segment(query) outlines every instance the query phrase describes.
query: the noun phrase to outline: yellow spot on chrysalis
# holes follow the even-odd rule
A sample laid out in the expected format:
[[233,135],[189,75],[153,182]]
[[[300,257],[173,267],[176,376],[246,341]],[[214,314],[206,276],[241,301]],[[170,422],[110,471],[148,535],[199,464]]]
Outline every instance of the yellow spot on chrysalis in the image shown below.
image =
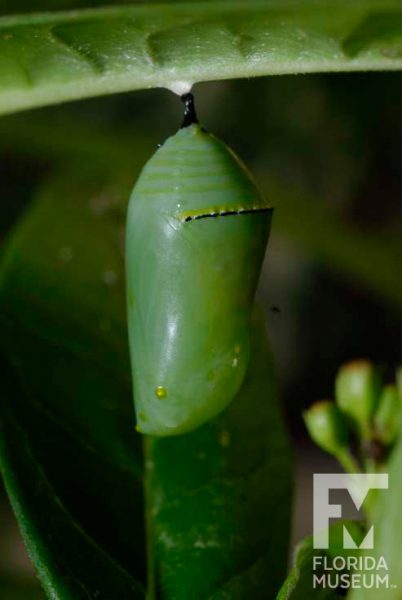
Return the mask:
[[142,429],[141,429],[140,425],[136,424],[135,429],[137,432],[142,433]]
[[159,386],[155,389],[155,393],[157,397],[157,398],[162,399],[166,397],[167,396],[167,392],[165,388],[163,386]]
[[219,438],[219,442],[221,446],[226,447],[228,447],[230,443],[230,435],[228,431],[224,430],[222,431],[221,432]]

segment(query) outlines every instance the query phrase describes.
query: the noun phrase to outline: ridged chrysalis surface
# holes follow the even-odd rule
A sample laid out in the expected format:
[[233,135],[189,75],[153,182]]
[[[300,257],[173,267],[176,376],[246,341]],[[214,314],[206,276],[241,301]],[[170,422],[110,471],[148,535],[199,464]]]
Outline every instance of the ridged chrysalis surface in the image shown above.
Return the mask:
[[270,228],[271,210],[260,194],[245,167],[228,147],[195,123],[181,129],[158,149],[145,166],[131,195],[128,212],[126,250],[127,292],[129,337],[138,430],[146,434],[171,435],[192,430],[220,412],[230,403],[240,388],[248,365],[250,315]]

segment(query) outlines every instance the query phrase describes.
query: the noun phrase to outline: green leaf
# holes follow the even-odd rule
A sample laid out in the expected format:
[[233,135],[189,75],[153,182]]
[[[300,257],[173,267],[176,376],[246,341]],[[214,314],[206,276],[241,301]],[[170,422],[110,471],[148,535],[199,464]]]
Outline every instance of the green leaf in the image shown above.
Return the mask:
[[201,81],[289,73],[401,69],[401,4],[396,0],[301,0],[285,4],[276,0],[252,0],[247,2],[186,3],[93,9],[65,13],[4,17],[0,21],[0,113],[109,93],[156,87],[184,90],[187,85]]
[[401,569],[402,557],[402,548],[401,543],[402,535],[402,440],[401,438],[391,456],[387,470],[389,474],[389,490],[382,490],[377,492],[378,496],[374,518],[374,539],[375,543],[374,550],[369,552],[378,561],[380,557],[384,557],[389,571],[378,570],[380,576],[389,575],[390,588],[355,589],[351,595],[351,600],[376,600],[380,597],[386,600],[402,600],[402,573]]
[[[93,522],[87,527],[83,517],[89,506],[81,507],[82,513],[66,506],[71,503],[61,495],[68,496],[68,485],[83,497],[84,505],[88,505],[88,496],[111,492],[114,484],[127,493],[133,492],[132,486],[120,481],[119,473],[110,473],[107,464],[103,481],[100,466],[98,472],[95,467],[95,457],[88,457],[85,451],[78,452],[76,447],[63,432],[63,428],[44,418],[42,414],[27,402],[25,396],[19,394],[17,384],[11,380],[13,395],[12,400],[2,398],[0,437],[0,464],[8,493],[30,555],[36,567],[48,597],[53,599],[74,600],[90,598],[110,599],[115,594],[122,599],[144,598],[142,586],[117,559],[108,548],[99,543],[103,533],[89,532]],[[64,475],[64,481],[52,483],[50,472],[60,468]],[[75,478],[67,469],[67,454],[75,465]],[[87,484],[87,489],[82,489],[84,476],[90,476],[92,482]],[[98,475],[98,486],[93,482]],[[120,510],[128,510],[123,504]],[[35,438],[40,436],[40,444]],[[46,447],[47,455],[43,456]]]
[[148,438],[146,446],[147,501],[150,555],[150,569],[155,579],[155,598],[174,599],[272,598],[278,590],[286,570],[290,521],[291,469],[289,450],[278,409],[274,380],[272,355],[267,345],[263,317],[254,314],[251,360],[245,382],[238,396],[222,415],[190,434],[169,438]]
[[324,588],[320,585],[315,587],[313,585],[313,578],[314,574],[322,575],[319,571],[314,569],[314,565],[313,561],[314,557],[325,557],[330,562],[332,557],[341,556],[345,557],[358,555],[358,551],[343,550],[343,525],[346,525],[353,539],[357,540],[364,533],[360,523],[352,521],[341,521],[330,527],[330,546],[328,550],[318,550],[314,549],[312,536],[307,537],[299,543],[296,549],[292,568],[277,597],[277,600],[340,600],[342,594],[336,589]]
[[143,598],[145,575],[141,439],[135,434],[126,342],[121,236],[124,208],[120,209],[108,181],[89,173],[82,179],[76,171],[67,183],[55,183],[46,188],[25,216],[7,244],[0,269],[0,310],[1,348],[13,365],[16,374],[2,379],[2,400],[0,406],[0,464],[7,489],[29,552],[49,597],[55,599],[119,598],[124,599]]
[[[135,433],[126,335],[123,261],[125,209],[128,196],[127,173],[90,170],[87,164],[84,171],[75,166],[45,186],[6,244],[0,267],[0,347],[14,368],[2,387],[0,461],[5,482],[29,551],[50,599],[119,598],[143,598],[146,574],[141,438]],[[167,597],[180,578],[188,597],[194,598],[209,586],[211,598],[249,598],[248,589],[255,590],[254,598],[265,598],[264,590],[277,591],[286,568],[290,510],[290,464],[289,451],[274,393],[271,355],[263,338],[255,340],[256,359],[243,394],[223,416],[193,434],[170,440],[149,441],[146,465],[155,464],[149,472],[147,513],[152,540],[162,532],[151,563],[159,592]],[[174,563],[174,552],[163,553],[164,527],[173,527],[175,535],[182,531],[180,563]],[[174,493],[179,506],[165,506]],[[159,491],[164,508],[155,512]],[[187,576],[187,550],[193,561]],[[191,532],[184,530],[190,519],[194,523]],[[174,581],[159,574],[169,570]],[[256,325],[262,335],[264,328],[260,320]],[[218,538],[222,552],[212,545]]]

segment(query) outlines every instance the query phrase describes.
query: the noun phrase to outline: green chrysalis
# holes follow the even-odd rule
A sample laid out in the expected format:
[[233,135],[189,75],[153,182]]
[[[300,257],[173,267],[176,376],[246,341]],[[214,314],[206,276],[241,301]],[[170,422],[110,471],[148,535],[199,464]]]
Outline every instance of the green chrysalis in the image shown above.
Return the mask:
[[138,430],[145,434],[172,435],[190,431],[221,412],[232,400],[242,384],[248,363],[250,314],[269,233],[272,210],[261,196],[245,166],[227,146],[206,131],[198,124],[192,104],[192,95],[184,96],[186,111],[182,128],[159,148],[144,167],[130,198],[127,220],[126,255],[128,324]]

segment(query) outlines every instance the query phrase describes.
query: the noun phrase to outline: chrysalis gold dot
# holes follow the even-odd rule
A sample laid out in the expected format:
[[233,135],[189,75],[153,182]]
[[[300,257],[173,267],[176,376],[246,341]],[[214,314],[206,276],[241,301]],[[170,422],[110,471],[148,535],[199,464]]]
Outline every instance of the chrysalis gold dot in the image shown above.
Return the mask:
[[158,386],[155,390],[155,396],[156,394],[157,398],[162,399],[166,397],[167,395],[167,393],[166,389],[162,386]]

